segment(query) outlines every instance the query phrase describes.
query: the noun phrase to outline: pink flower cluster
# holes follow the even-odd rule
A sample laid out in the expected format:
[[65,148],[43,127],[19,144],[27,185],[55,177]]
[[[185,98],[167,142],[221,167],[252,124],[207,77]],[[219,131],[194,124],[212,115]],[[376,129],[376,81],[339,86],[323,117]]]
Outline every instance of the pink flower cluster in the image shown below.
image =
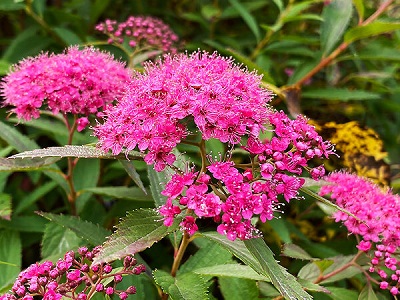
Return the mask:
[[300,116],[295,120],[290,120],[282,111],[269,114],[269,121],[276,136],[263,143],[254,137],[250,138],[246,147],[244,147],[255,160],[256,164],[254,164],[252,169],[246,169],[242,172],[230,161],[211,163],[207,168],[211,175],[191,171],[183,174],[174,174],[163,191],[163,195],[168,197],[166,204],[159,208],[159,212],[165,217],[164,224],[171,227],[175,217],[185,210],[187,214],[179,226],[184,230],[193,235],[198,229],[196,218],[211,218],[218,224],[217,231],[231,240],[238,238],[242,240],[248,239],[259,235],[258,231],[251,222],[251,218],[258,217],[262,223],[272,219],[276,210],[281,206],[279,199],[280,195],[286,202],[298,198],[298,190],[304,185],[304,179],[295,176],[301,174],[304,169],[308,169],[314,179],[318,179],[325,174],[323,166],[311,169],[306,166],[310,158],[318,158],[327,157],[334,152],[331,144],[323,141],[312,126],[308,125],[306,119]]
[[320,195],[325,195],[330,194],[331,199],[335,200],[336,204],[345,209],[356,216],[359,220],[343,212],[337,211],[334,216],[337,222],[342,221],[351,233],[362,236],[362,240],[357,247],[359,250],[364,251],[371,257],[371,265],[370,272],[376,272],[382,279],[380,286],[383,289],[389,289],[393,296],[399,294],[400,282],[400,259],[398,258],[400,246],[400,224],[399,220],[400,202],[400,196],[392,194],[390,190],[383,191],[380,187],[366,179],[353,174],[336,172],[326,177],[327,181],[334,184],[322,187],[320,191]]
[[124,149],[130,151],[137,147],[141,151],[148,151],[145,160],[149,165],[155,163],[155,170],[160,171],[175,161],[175,157],[172,153],[172,149],[191,132],[188,127],[189,121],[194,121],[204,140],[215,138],[224,143],[238,144],[242,136],[246,135],[257,136],[265,123],[269,112],[267,105],[271,98],[270,93],[260,87],[260,77],[253,73],[242,69],[231,60],[220,56],[216,53],[211,54],[199,51],[188,55],[182,54],[174,56],[166,55],[162,62],[146,64],[144,74],[137,74],[131,83],[123,100],[115,107],[111,108],[105,112],[106,117],[104,123],[95,128],[94,133],[99,139],[100,146],[104,151],[112,150],[113,154],[118,154]]
[[[20,273],[12,288],[12,293],[7,294],[0,296],[0,300],[14,300],[18,299],[29,300],[33,300],[38,296],[45,300],[58,300],[67,298],[71,299],[82,300],[90,299],[96,293],[102,293],[110,296],[115,294],[122,300],[127,299],[130,294],[136,294],[136,289],[133,285],[124,290],[118,290],[116,286],[123,278],[122,276],[127,274],[134,275],[139,275],[145,271],[144,265],[137,265],[137,260],[130,256],[124,257],[123,268],[115,272],[110,264],[91,265],[94,257],[99,251],[101,247],[97,247],[90,251],[85,247],[80,247],[77,255],[72,251],[67,252],[63,259],[59,259],[55,264],[50,261],[46,261],[32,265]],[[110,278],[112,283],[105,286],[103,282]]]
[[39,117],[41,108],[45,105],[53,113],[69,113],[82,116],[84,119],[79,120],[78,129],[82,130],[88,123],[86,117],[91,114],[95,114],[113,101],[122,97],[126,83],[131,80],[131,73],[121,62],[114,60],[110,54],[91,48],[80,50],[76,47],[71,47],[61,54],[42,54],[33,58],[28,58],[13,66],[13,70],[3,80],[0,86],[1,94],[5,98],[4,105],[15,106],[11,111],[17,114],[18,118],[28,120]]
[[166,53],[177,53],[175,46],[178,40],[178,36],[171,30],[169,26],[159,19],[154,17],[138,16],[130,16],[126,21],[119,23],[115,20],[107,20],[104,22],[99,24],[94,28],[109,36],[109,43],[123,44],[125,40],[131,48],[147,48],[160,50]]

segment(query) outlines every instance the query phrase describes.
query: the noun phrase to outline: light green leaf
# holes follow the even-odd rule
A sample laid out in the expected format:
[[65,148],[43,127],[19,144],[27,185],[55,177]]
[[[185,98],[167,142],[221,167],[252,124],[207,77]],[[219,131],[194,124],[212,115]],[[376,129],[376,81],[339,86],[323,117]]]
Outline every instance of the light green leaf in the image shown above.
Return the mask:
[[367,284],[362,290],[358,298],[358,300],[378,300],[378,298],[373,289],[372,288],[371,284]]
[[329,295],[331,299],[336,300],[354,300],[358,298],[358,294],[356,291],[348,289],[349,288],[330,287],[329,286],[329,291],[331,292]]
[[321,27],[321,48],[324,54],[327,55],[331,52],[337,43],[342,37],[344,32],[348,25],[352,15],[352,5],[351,1],[347,0],[334,0],[324,7],[322,15],[324,21]]
[[38,212],[38,214],[47,219],[53,222],[71,230],[79,237],[85,240],[91,244],[95,246],[102,244],[110,233],[109,231],[92,223],[85,221],[73,216],[58,215],[50,213]]
[[352,100],[369,100],[380,99],[381,95],[377,93],[361,90],[352,90],[344,88],[327,88],[323,89],[306,90],[302,92],[302,98],[320,99],[329,100],[349,101]]
[[143,193],[142,190],[136,187],[114,186],[112,187],[99,187],[85,188],[80,191],[83,192],[89,192],[100,195],[107,196],[119,199],[125,199],[137,201],[143,201],[147,202],[151,201],[152,202],[153,200],[151,196]]
[[11,214],[12,210],[11,205],[11,195],[2,193],[0,195],[0,218],[6,220],[10,220],[11,218]]
[[259,291],[256,282],[253,280],[231,277],[221,277],[218,281],[224,299],[234,300],[253,299],[259,299]]
[[0,76],[6,75],[10,70],[11,65],[8,61],[1,59],[0,60]]
[[352,0],[353,4],[355,7],[359,16],[359,20],[363,20],[364,16],[364,0]]
[[283,10],[284,6],[283,1],[281,0],[272,0],[278,8],[280,12]]
[[282,253],[281,255],[293,258],[304,260],[314,260],[307,252],[300,247],[294,244],[284,244]]
[[53,256],[63,257],[64,254],[68,251],[77,249],[81,244],[81,240],[74,232],[67,228],[65,228],[56,223],[49,222],[46,226],[41,245],[41,253],[43,258],[47,258]]
[[66,45],[78,45],[82,44],[82,41],[78,35],[77,35],[72,31],[66,28],[58,27],[53,27],[54,32],[63,40]]
[[199,268],[193,270],[193,272],[203,276],[222,277],[234,277],[254,280],[263,281],[270,281],[270,278],[266,276],[258,274],[258,273],[248,266],[239,264],[229,263],[231,264],[223,264],[206,267]]
[[13,230],[0,230],[0,290],[7,286],[14,281],[20,271],[21,261],[21,244],[20,237],[18,232]]
[[152,246],[154,243],[159,241],[168,234],[177,230],[181,221],[181,218],[176,218],[172,226],[168,227],[163,224],[163,217],[155,209],[140,209],[128,213],[126,217],[116,226],[117,231],[111,235],[105,243],[100,253],[96,258],[94,263],[99,263],[113,261],[129,254],[133,254],[144,250]]
[[153,273],[153,277],[157,285],[166,293],[168,293],[169,287],[173,285],[176,279],[167,272],[162,270],[154,270]]
[[243,5],[237,0],[229,0],[230,4],[235,8],[240,15],[251,30],[255,36],[257,41],[260,41],[261,37],[260,31],[256,20],[255,19],[247,9],[244,5]]
[[31,150],[39,148],[39,146],[32,140],[26,136],[20,133],[15,127],[11,127],[0,121],[0,138],[1,138],[8,144],[20,152]]
[[120,164],[121,163],[125,170],[131,178],[142,191],[146,194],[147,194],[147,191],[141,179],[139,174],[137,172],[135,166],[132,161],[124,160],[119,160]]
[[[337,281],[343,279],[350,278],[362,272],[363,271],[359,268],[354,266],[350,266],[343,271],[320,282],[324,284]],[[334,262],[329,267],[324,270],[325,275],[342,268],[344,266],[348,264],[353,260],[354,256],[354,255],[345,256],[341,255],[331,258]]]
[[382,22],[376,21],[374,22],[363,26],[359,26],[351,29],[347,31],[344,37],[344,41],[348,43],[354,42],[354,41],[366,38],[384,33],[387,33],[392,32],[396,30],[400,30],[400,23],[398,22],[394,23],[390,22]]
[[310,281],[299,278],[296,280],[308,291],[319,292],[328,293],[329,295],[330,291],[328,289],[324,287],[314,283]]

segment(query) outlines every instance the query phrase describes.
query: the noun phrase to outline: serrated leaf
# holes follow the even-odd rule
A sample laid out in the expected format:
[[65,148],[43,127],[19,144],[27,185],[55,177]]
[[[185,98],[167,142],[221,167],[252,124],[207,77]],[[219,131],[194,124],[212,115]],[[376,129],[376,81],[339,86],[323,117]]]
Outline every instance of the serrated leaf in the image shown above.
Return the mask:
[[11,219],[11,214],[12,210],[11,205],[11,195],[2,193],[0,195],[0,219],[9,220]]
[[172,226],[168,227],[163,224],[163,217],[155,209],[140,209],[128,213],[116,227],[117,231],[110,236],[104,244],[100,253],[95,259],[94,263],[99,263],[113,261],[129,254],[133,254],[147,249],[170,233],[177,230],[181,221],[181,218],[176,218]]
[[270,277],[272,282],[285,298],[294,300],[301,299],[312,299],[310,295],[306,293],[295,279],[295,277],[290,274],[281,266],[277,262],[274,257],[272,252],[262,239],[256,238],[245,241],[229,241],[226,237],[214,232],[202,233],[203,236],[212,240],[220,244],[250,267],[254,269],[257,273]]
[[155,206],[158,207],[165,204],[167,199],[167,197],[162,195],[161,192],[163,191],[164,187],[168,180],[168,177],[165,171],[163,171],[159,172],[155,171],[153,167],[148,165],[147,168],[148,177],[150,182],[150,191],[155,203]]
[[255,36],[257,41],[261,40],[261,36],[257,21],[255,19],[247,9],[244,5],[243,5],[237,0],[229,0],[230,4],[234,7],[243,19],[247,25],[251,30]]
[[169,287],[174,284],[175,280],[175,278],[167,272],[162,270],[158,270],[158,269],[153,271],[153,277],[157,285],[166,293],[168,293]]
[[146,194],[147,194],[147,191],[141,179],[139,174],[138,174],[134,165],[132,161],[124,160],[119,160],[119,161],[122,165],[127,173],[139,188]]
[[[88,158],[114,159],[118,159],[118,156],[113,155],[110,153],[106,153],[100,149],[92,146],[83,146],[71,145],[67,145],[62,147],[51,147],[22,152],[9,157],[9,159],[22,158],[35,158],[54,157],[58,157],[60,158],[65,157]],[[131,159],[143,159],[143,154],[135,151],[131,151],[126,155]]]
[[352,5],[351,1],[347,0],[333,0],[327,5],[325,5],[323,10],[322,15],[324,21],[321,27],[321,48],[324,54],[327,55],[330,53],[337,43],[342,37],[344,32],[348,25],[352,15]]
[[72,231],[70,229],[60,226],[59,224],[50,222],[46,226],[41,245],[41,253],[43,258],[47,258],[53,256],[63,257],[63,256],[67,251],[77,249],[80,245],[82,240]]
[[136,187],[114,186],[112,187],[100,187],[86,188],[80,191],[85,192],[89,192],[100,195],[107,196],[119,199],[126,199],[130,200],[152,202],[153,200],[151,196],[143,193],[142,190]]
[[282,253],[281,255],[293,258],[305,260],[314,260],[307,252],[297,245],[293,244],[284,244]]
[[344,37],[344,41],[348,43],[354,42],[354,41],[381,34],[386,33],[392,32],[400,29],[400,23],[398,22],[394,23],[390,22],[384,22],[376,21],[366,25],[356,27],[351,29],[347,31]]
[[14,281],[20,271],[21,261],[22,256],[21,254],[22,248],[19,233],[13,230],[0,230],[0,262],[2,262],[0,265],[0,290]]
[[82,220],[74,216],[58,215],[50,213],[38,212],[39,215],[45,218],[62,226],[71,230],[79,237],[85,240],[89,243],[95,246],[102,244],[110,233],[109,231],[97,225],[87,221]]
[[378,298],[373,289],[372,288],[371,284],[367,284],[363,289],[360,294],[358,298],[358,300],[378,300]]
[[220,289],[224,299],[234,300],[251,299],[259,299],[259,291],[256,282],[253,280],[231,277],[223,277],[218,280]]
[[234,277],[254,280],[263,281],[270,281],[269,277],[261,275],[254,271],[251,267],[244,265],[239,264],[235,264],[229,263],[231,264],[223,264],[206,267],[199,268],[192,271],[203,276],[224,277]]

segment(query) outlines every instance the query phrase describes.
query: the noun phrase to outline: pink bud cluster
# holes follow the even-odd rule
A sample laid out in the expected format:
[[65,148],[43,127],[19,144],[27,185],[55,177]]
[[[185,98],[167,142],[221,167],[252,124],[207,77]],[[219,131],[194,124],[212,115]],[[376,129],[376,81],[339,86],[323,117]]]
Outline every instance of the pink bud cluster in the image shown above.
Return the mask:
[[109,43],[123,44],[125,40],[131,48],[147,48],[159,50],[165,53],[176,53],[177,51],[175,45],[178,41],[178,36],[172,31],[168,25],[158,18],[146,16],[130,16],[126,21],[119,23],[115,20],[107,20],[104,22],[97,25],[95,29],[109,36]]
[[387,289],[394,295],[399,294],[400,282],[400,260],[398,255],[400,254],[400,224],[399,220],[400,202],[400,197],[394,194],[389,190],[383,190],[377,185],[366,179],[353,174],[337,172],[326,177],[326,180],[333,184],[324,186],[320,189],[320,195],[325,195],[330,194],[331,199],[335,200],[336,204],[345,209],[356,216],[359,220],[343,212],[338,211],[334,215],[336,222],[342,221],[351,233],[359,235],[363,238],[357,247],[359,250],[364,251],[371,257],[371,263],[370,272],[376,272],[381,279],[380,288]]
[[5,98],[4,105],[9,105],[14,107],[11,111],[17,114],[18,118],[29,120],[33,118],[39,118],[40,111],[44,106],[54,114],[60,113],[71,113],[82,117],[78,123],[78,131],[83,130],[88,123],[87,116],[94,114],[122,96],[126,83],[131,79],[131,73],[121,62],[114,60],[110,54],[91,48],[80,50],[76,47],[70,47],[62,54],[41,54],[33,58],[28,58],[13,66],[12,71],[5,77],[0,85],[1,95]]
[[308,124],[305,118],[300,116],[295,120],[291,120],[282,112],[276,112],[269,115],[270,124],[275,135],[272,139],[262,142],[256,138],[250,138],[245,148],[254,159],[253,169],[246,169],[242,172],[234,165],[233,161],[213,162],[207,167],[210,175],[192,171],[181,174],[174,174],[163,191],[163,195],[168,197],[166,204],[159,208],[159,212],[165,217],[164,224],[171,227],[175,217],[186,209],[186,215],[180,225],[182,229],[193,235],[198,229],[196,218],[211,218],[218,224],[217,231],[231,240],[238,238],[242,240],[249,239],[260,234],[250,221],[256,216],[262,223],[274,218],[274,213],[281,205],[279,197],[283,198],[286,202],[298,198],[298,191],[304,184],[304,179],[297,177],[306,168],[316,180],[325,174],[323,166],[311,169],[307,167],[308,161],[313,158],[327,157],[333,153],[332,145],[323,141],[312,126]]
[[[71,299],[82,300],[91,299],[95,293],[102,293],[109,296],[116,295],[122,300],[127,299],[129,295],[136,293],[136,289],[133,285],[124,290],[117,289],[117,284],[123,280],[123,275],[139,275],[145,271],[144,265],[137,265],[137,261],[131,256],[125,256],[122,269],[114,270],[112,266],[108,263],[92,265],[94,256],[100,251],[100,247],[95,247],[91,252],[85,247],[80,247],[77,254],[72,251],[66,253],[63,259],[59,259],[55,264],[50,261],[33,264],[20,273],[12,288],[12,292],[4,295],[0,296],[0,300],[14,300],[18,299],[29,300],[33,300],[40,296],[40,299],[49,300]],[[106,285],[105,281],[110,282]]]
[[144,74],[137,73],[130,85],[125,96],[116,107],[111,108],[105,112],[106,117],[104,123],[95,128],[94,133],[99,139],[100,146],[104,151],[112,150],[113,154],[118,154],[124,149],[130,151],[137,147],[141,151],[147,151],[145,158],[146,163],[155,165],[155,170],[160,171],[175,162],[175,157],[171,150],[191,132],[187,125],[193,120],[204,141],[214,137],[224,143],[238,144],[243,135],[258,136],[267,118],[269,111],[266,105],[271,99],[270,93],[260,87],[260,77],[253,72],[249,72],[234,64],[232,60],[220,56],[216,53],[211,54],[198,51],[188,56],[184,54],[173,56],[166,55],[162,62],[146,64]]

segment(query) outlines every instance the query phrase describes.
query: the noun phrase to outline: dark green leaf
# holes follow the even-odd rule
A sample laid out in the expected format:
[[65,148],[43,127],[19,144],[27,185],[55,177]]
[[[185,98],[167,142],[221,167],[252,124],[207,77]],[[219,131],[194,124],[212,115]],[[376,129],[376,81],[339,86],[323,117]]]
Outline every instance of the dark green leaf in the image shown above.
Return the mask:
[[287,226],[287,220],[286,220],[282,218],[275,218],[271,220],[268,223],[276,233],[279,237],[284,243],[292,243],[292,241],[290,235],[291,233],[288,227]]
[[21,212],[28,207],[34,203],[39,199],[54,189],[57,185],[55,182],[50,181],[50,182],[45,183],[34,190],[23,198],[21,200],[17,205],[14,210],[14,213],[17,214]]
[[324,274],[325,275],[335,271],[344,267],[344,266],[348,265],[350,266],[349,267],[335,275],[328,278],[320,282],[325,284],[330,282],[334,282],[342,279],[349,278],[353,277],[353,276],[362,272],[363,271],[359,268],[351,265],[348,264],[350,264],[354,257],[354,255],[347,256],[339,255],[340,256],[333,257],[333,263],[329,267],[325,269]]
[[39,212],[38,214],[45,218],[62,226],[71,230],[79,237],[85,240],[91,244],[95,246],[102,244],[110,233],[109,231],[92,223],[82,220],[76,217],[70,216],[58,215],[50,213]]
[[305,260],[313,260],[313,258],[304,250],[300,247],[294,244],[284,244],[282,253],[281,255],[293,258]]
[[80,45],[82,42],[82,40],[72,31],[66,28],[58,27],[53,27],[54,32],[63,40],[66,45]]
[[321,48],[324,54],[327,55],[330,53],[337,43],[342,37],[344,32],[348,25],[352,15],[352,5],[351,1],[347,0],[334,0],[324,7],[322,15],[324,21],[321,28]]
[[13,147],[18,151],[21,152],[36,149],[40,147],[35,143],[35,142],[19,132],[15,127],[11,127],[0,121],[0,138],[2,138],[8,144]]
[[378,298],[373,289],[372,288],[371,284],[367,284],[363,289],[360,294],[358,298],[358,300],[378,300]]
[[66,252],[70,250],[74,250],[78,248],[81,244],[81,240],[73,231],[58,224],[50,222],[46,226],[41,245],[41,253],[43,258],[47,258],[52,256],[59,257],[63,257]]
[[92,5],[90,11],[90,21],[93,25],[94,24],[98,21],[98,19],[103,13],[107,8],[110,3],[110,0],[95,0]]
[[40,233],[44,232],[45,228],[45,224],[47,224],[47,221],[42,218],[38,216],[12,216],[11,221],[1,220],[0,218],[0,229],[2,228],[20,231],[21,232],[36,232]]
[[24,159],[26,160],[20,159],[14,159],[0,158],[0,171],[30,171],[42,169],[42,167],[45,167],[45,169],[50,169],[52,168],[48,166],[59,160],[59,158],[53,157],[48,157],[44,158],[40,158]]
[[302,98],[320,99],[329,100],[349,101],[350,100],[365,100],[380,99],[381,95],[377,93],[360,90],[352,90],[344,88],[327,88],[323,89],[306,90],[302,92]]
[[175,278],[165,271],[161,270],[157,270],[153,271],[153,276],[156,283],[165,293],[168,293],[169,287],[173,285],[175,281]]
[[167,197],[162,195],[161,192],[163,191],[164,187],[168,180],[168,176],[166,175],[165,171],[159,172],[155,171],[153,167],[154,166],[147,166],[147,170],[148,176],[150,183],[150,190],[155,203],[156,208],[157,207],[163,205],[166,203]]
[[329,295],[331,299],[336,300],[354,300],[358,298],[358,294],[356,291],[348,289],[349,288],[330,287],[329,286],[330,295]]
[[255,19],[247,9],[244,5],[243,5],[237,0],[228,0],[231,4],[237,11],[251,30],[255,36],[257,41],[261,40],[261,36],[259,28],[256,20]]
[[164,237],[170,233],[177,230],[181,221],[181,218],[176,218],[174,224],[170,227],[165,226],[163,223],[163,217],[155,209],[140,209],[128,213],[126,217],[116,226],[117,231],[110,236],[104,245],[100,253],[95,259],[95,263],[108,262],[125,256],[129,254],[133,254],[144,250],[152,246],[156,242],[160,241]]
[[0,230],[0,290],[7,286],[15,280],[17,276],[20,271],[21,261],[21,243],[18,231],[10,230]]
[[0,196],[0,218],[6,220],[10,220],[11,218],[12,209],[11,206],[11,196],[8,194],[1,193]]
[[261,275],[256,272],[251,268],[245,265],[237,264],[229,263],[231,264],[224,264],[206,267],[202,267],[197,269],[194,269],[193,272],[203,276],[222,277],[234,277],[254,280],[263,281],[270,281],[269,277]]
[[107,196],[114,198],[121,199],[125,199],[137,201],[146,201],[146,202],[150,201],[152,202],[153,200],[151,196],[143,193],[142,190],[136,187],[127,187],[123,186],[117,187],[119,186],[114,186],[112,187],[101,187],[85,188],[80,191],[83,192],[89,192],[100,195]]
[[142,191],[146,194],[147,194],[147,191],[141,179],[139,174],[137,172],[135,166],[132,161],[124,160],[119,160],[120,164],[121,163],[125,170],[131,178]]
[[400,30],[400,23],[382,22],[376,21],[374,22],[363,26],[359,26],[351,29],[347,31],[344,38],[345,42],[350,43],[355,41],[384,33],[387,33],[392,32],[396,30]]
[[218,281],[224,299],[234,300],[251,299],[258,299],[259,293],[257,285],[255,281],[247,279],[231,277],[221,277]]
[[8,11],[21,10],[25,8],[25,4],[20,2],[21,1],[9,0],[2,0],[0,3],[0,11]]

